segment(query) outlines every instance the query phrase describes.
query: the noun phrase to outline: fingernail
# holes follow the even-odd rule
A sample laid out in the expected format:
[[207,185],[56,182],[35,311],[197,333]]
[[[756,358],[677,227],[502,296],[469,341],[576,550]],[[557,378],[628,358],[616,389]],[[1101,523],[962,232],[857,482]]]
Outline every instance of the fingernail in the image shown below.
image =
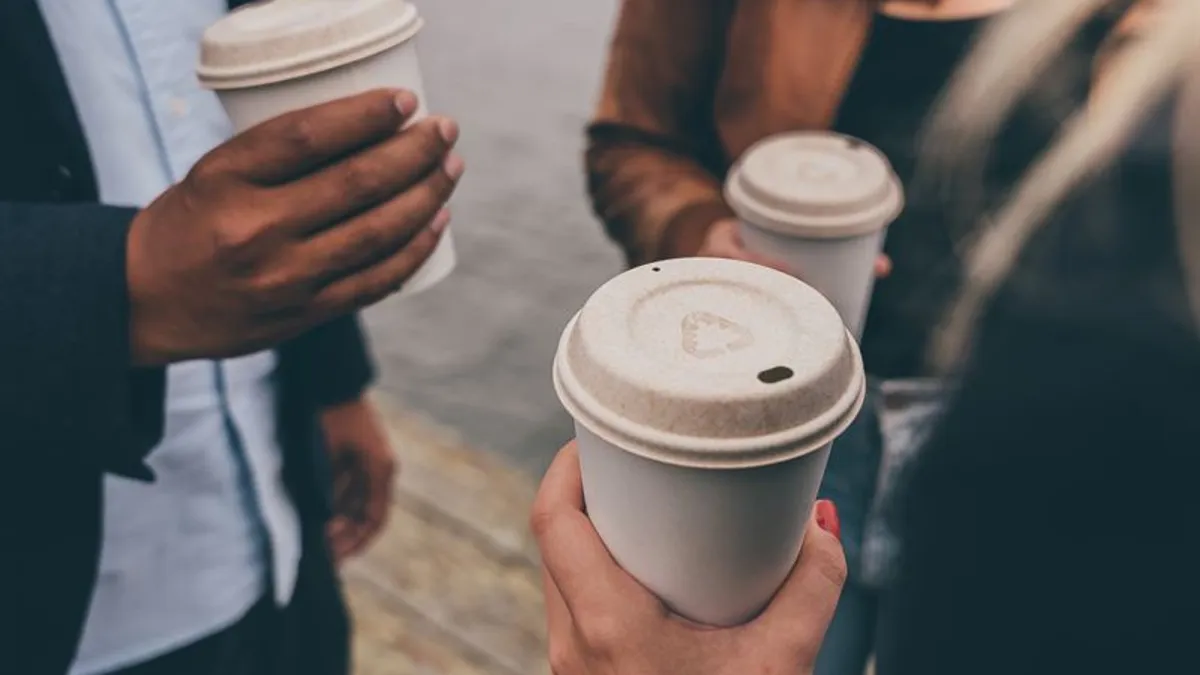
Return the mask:
[[444,161],[443,170],[450,179],[457,181],[462,175],[465,169],[465,165],[462,159],[457,155],[451,152]]
[[405,90],[401,90],[395,97],[395,106],[400,113],[405,116],[411,115],[415,111],[418,106],[418,102],[416,97],[412,92]]
[[835,504],[831,501],[827,500],[818,500],[815,505],[815,515],[818,526],[822,529],[834,535],[840,540],[840,523]]
[[443,207],[434,218],[429,228],[436,234],[440,234],[445,230],[449,223],[450,219],[450,213],[448,208]]
[[453,145],[457,140],[459,133],[458,125],[452,120],[447,118],[442,118],[437,122],[439,133],[444,141],[448,145]]

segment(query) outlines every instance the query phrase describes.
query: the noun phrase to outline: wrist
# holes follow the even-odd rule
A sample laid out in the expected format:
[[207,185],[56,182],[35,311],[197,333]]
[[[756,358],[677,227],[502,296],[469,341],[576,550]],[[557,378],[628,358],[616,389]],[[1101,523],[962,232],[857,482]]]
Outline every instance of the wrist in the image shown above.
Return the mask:
[[153,346],[152,331],[148,329],[149,323],[146,316],[146,286],[143,273],[143,256],[139,239],[139,222],[144,214],[144,210],[136,215],[127,233],[125,251],[125,271],[128,300],[128,322],[130,363],[134,367],[142,367],[162,365],[168,362],[163,354]]
[[149,318],[147,309],[143,306],[139,307],[139,303],[131,294],[129,312],[129,332],[130,364],[136,368],[164,366],[186,358],[175,354],[154,328],[155,322]]
[[130,364],[135,367],[163,366],[180,359],[178,355],[172,354],[169,344],[155,327],[164,323],[155,319],[153,284],[147,271],[148,259],[141,244],[139,221],[143,216],[144,211],[136,215],[127,235],[125,268],[128,299],[128,323]]
[[129,356],[132,367],[148,367],[168,364],[170,360],[162,350],[156,347],[149,321],[147,320],[144,298],[135,279],[134,264],[130,261],[127,265],[127,283],[129,298],[128,309]]

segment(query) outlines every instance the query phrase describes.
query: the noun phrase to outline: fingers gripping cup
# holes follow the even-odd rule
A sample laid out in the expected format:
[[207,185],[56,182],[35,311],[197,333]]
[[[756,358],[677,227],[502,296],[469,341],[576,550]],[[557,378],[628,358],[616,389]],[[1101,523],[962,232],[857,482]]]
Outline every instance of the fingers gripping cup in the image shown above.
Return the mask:
[[866,382],[857,346],[830,302],[809,286],[785,274],[746,262],[696,258],[667,261],[630,270],[600,287],[565,329],[554,364],[554,385],[563,404],[575,419],[588,515],[616,561],[680,615],[705,624],[725,626],[745,622],[762,610],[794,566],[832,441],[847,427],[862,405]]
[[739,217],[743,240],[748,249],[780,259],[833,303],[856,338],[861,335],[874,282],[875,260],[881,251],[886,229],[903,208],[903,190],[887,159],[875,147],[848,136],[826,132],[795,132],[770,137],[749,148],[730,172],[725,188],[726,200]]
[[[401,88],[414,92],[421,104],[413,120],[426,116],[424,88],[418,63],[415,40],[423,22],[414,6],[403,0],[276,0],[254,3],[233,12],[208,28],[203,36],[198,76],[203,85],[215,91],[238,132],[284,113],[379,88]],[[426,290],[445,278],[457,264],[451,234],[446,230],[432,255],[399,292],[401,296]]]

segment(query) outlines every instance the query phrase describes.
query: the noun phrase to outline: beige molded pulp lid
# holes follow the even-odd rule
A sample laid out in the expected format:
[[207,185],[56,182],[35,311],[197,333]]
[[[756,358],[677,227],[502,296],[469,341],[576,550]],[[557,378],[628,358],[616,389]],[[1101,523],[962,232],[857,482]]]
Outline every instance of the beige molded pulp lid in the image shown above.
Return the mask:
[[718,468],[750,467],[775,463],[810,452],[829,442],[851,422],[861,406],[866,383],[859,351],[835,309],[819,292],[788,275],[747,262],[696,258],[665,261],[633,269],[611,280],[595,292],[563,332],[555,362],[554,383],[564,405],[577,420],[598,436],[635,454],[670,464]]
[[203,36],[198,74],[203,84],[211,89],[238,89],[280,82],[328,70],[372,56],[411,39],[422,27],[416,8],[405,0],[269,0],[254,3],[234,11],[207,29]]
[[763,228],[794,236],[821,238],[853,237],[878,231],[886,227],[899,213],[903,206],[903,189],[888,160],[879,150],[861,140],[830,132],[792,132],[766,138],[746,151],[730,172],[725,188],[726,200],[741,219]]

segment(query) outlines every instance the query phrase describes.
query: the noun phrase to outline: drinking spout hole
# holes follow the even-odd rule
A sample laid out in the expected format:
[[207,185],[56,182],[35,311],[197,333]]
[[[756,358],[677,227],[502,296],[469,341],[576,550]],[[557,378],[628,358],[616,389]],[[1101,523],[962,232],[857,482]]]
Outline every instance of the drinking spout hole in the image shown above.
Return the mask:
[[760,381],[766,384],[775,384],[786,380],[790,378],[794,375],[794,371],[785,366],[777,366],[760,372],[757,376]]

